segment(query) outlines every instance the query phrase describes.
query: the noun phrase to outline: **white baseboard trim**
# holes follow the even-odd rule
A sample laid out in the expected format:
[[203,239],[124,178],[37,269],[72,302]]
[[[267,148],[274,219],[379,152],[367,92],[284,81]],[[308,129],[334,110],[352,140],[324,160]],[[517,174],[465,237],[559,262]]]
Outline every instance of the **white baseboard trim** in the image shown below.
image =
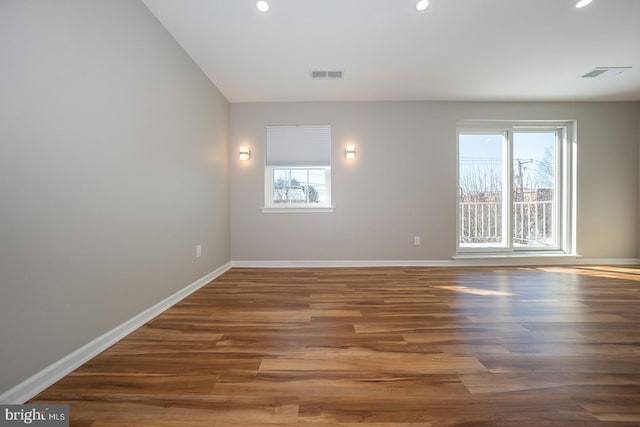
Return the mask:
[[274,261],[231,261],[232,268],[322,268],[351,267],[411,267],[434,266],[453,266],[455,262],[451,260],[435,261],[405,260],[310,260],[278,260]]
[[149,321],[230,269],[232,263],[227,263],[151,307],[64,357],[4,393],[0,397],[0,404],[22,404],[105,350]]
[[570,264],[581,265],[618,265],[622,266],[627,265],[640,265],[640,258],[618,258],[614,259],[591,259],[577,260]]
[[533,256],[521,257],[485,257],[481,258],[475,257],[446,260],[353,260],[349,261],[337,260],[288,260],[266,261],[232,261],[230,265],[234,268],[331,268],[386,267],[449,267],[464,266],[468,267],[481,266],[523,266],[546,265],[640,265],[640,259],[635,258],[605,259],[585,259],[575,255],[557,256],[537,257]]

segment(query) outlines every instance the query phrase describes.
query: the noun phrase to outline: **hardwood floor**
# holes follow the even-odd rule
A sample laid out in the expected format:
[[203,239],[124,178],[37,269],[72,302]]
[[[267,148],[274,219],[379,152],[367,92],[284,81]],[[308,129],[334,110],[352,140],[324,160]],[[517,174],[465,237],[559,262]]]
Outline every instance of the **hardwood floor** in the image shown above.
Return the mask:
[[514,268],[232,269],[39,395],[32,402],[71,403],[71,426],[95,427],[286,426],[372,426],[376,427],[457,426],[640,426],[640,267],[540,267]]

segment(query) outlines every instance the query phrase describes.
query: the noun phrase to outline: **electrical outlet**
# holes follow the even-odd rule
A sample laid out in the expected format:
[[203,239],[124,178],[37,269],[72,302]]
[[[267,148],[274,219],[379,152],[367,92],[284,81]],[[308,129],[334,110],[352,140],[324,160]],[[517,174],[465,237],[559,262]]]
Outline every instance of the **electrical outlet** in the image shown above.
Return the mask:
[[196,248],[196,258],[198,258],[202,256],[202,245],[197,245]]
[[414,245],[417,246],[421,245],[421,237],[419,236],[414,236]]

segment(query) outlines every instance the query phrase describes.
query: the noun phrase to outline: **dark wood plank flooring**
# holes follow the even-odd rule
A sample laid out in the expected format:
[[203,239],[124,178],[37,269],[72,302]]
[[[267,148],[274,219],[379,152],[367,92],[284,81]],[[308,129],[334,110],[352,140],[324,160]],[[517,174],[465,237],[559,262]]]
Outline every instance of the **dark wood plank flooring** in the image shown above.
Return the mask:
[[534,267],[530,268],[478,268],[232,269],[40,394],[32,402],[70,403],[72,426],[88,427],[291,426],[372,426],[376,427],[457,426],[640,426],[640,267]]

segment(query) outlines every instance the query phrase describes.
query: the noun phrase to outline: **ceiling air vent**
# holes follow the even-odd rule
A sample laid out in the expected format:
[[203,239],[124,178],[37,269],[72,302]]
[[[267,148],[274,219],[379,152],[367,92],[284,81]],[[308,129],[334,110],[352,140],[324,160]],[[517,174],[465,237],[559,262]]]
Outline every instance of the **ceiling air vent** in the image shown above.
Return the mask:
[[621,74],[626,71],[630,70],[633,67],[597,67],[580,77],[585,78],[603,78],[610,77]]
[[337,70],[313,70],[312,69],[311,74],[312,79],[341,79],[343,76],[343,71]]

